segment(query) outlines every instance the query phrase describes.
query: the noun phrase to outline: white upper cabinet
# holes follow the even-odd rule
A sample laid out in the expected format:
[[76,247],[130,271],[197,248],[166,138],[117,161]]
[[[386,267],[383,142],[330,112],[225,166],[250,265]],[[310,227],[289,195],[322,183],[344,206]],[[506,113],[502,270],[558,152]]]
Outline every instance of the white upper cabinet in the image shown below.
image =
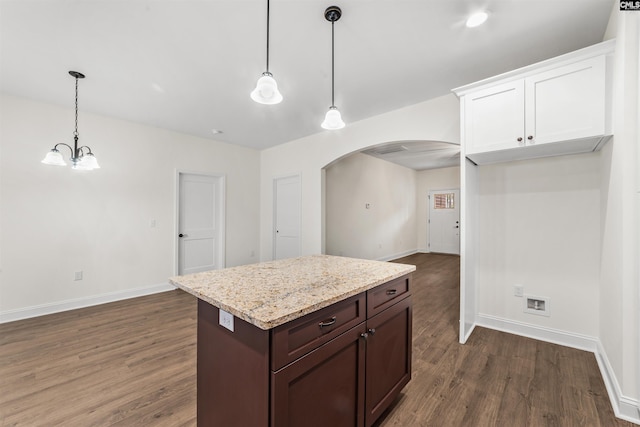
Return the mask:
[[613,40],[454,90],[461,102],[462,143],[464,155],[477,164],[482,164],[591,151],[598,150],[611,135],[610,88],[610,56],[613,51]]

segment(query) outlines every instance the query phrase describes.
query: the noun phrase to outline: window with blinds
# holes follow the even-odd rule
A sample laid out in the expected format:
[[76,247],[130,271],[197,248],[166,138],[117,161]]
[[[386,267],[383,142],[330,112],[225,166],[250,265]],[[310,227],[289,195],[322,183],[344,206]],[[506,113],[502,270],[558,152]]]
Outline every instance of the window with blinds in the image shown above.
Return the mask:
[[442,193],[434,195],[434,209],[455,209],[455,198],[454,193]]

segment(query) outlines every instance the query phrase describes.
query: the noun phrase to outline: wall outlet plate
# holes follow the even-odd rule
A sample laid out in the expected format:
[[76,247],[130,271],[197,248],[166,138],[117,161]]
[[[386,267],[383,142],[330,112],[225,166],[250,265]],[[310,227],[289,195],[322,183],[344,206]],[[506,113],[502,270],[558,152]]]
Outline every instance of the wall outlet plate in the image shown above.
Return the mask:
[[234,317],[232,314],[221,309],[219,309],[219,324],[232,332],[234,332]]

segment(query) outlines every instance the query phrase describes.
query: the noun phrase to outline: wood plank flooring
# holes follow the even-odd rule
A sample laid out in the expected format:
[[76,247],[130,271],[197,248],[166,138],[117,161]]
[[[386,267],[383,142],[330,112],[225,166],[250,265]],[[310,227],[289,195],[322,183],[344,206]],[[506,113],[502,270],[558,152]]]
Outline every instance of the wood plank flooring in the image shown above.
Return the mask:
[[[0,426],[196,426],[196,299],[180,290],[0,325]],[[413,282],[414,320],[413,378],[401,395],[376,426],[630,426],[634,425],[615,418],[593,354],[478,327],[465,345],[457,344],[459,257],[431,254],[416,254],[397,261],[418,265]]]

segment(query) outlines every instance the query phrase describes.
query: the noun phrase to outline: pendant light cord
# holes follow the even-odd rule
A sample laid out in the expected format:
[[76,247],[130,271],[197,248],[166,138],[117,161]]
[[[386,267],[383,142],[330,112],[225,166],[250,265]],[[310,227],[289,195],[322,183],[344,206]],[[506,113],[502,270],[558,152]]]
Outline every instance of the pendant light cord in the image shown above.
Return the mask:
[[266,51],[266,71],[268,74],[269,70],[269,32],[270,12],[270,2],[271,1],[267,0],[267,31],[266,44],[267,42]]
[[335,81],[334,74],[334,25],[335,21],[331,21],[332,29],[332,107],[335,107],[334,96],[334,79]]

